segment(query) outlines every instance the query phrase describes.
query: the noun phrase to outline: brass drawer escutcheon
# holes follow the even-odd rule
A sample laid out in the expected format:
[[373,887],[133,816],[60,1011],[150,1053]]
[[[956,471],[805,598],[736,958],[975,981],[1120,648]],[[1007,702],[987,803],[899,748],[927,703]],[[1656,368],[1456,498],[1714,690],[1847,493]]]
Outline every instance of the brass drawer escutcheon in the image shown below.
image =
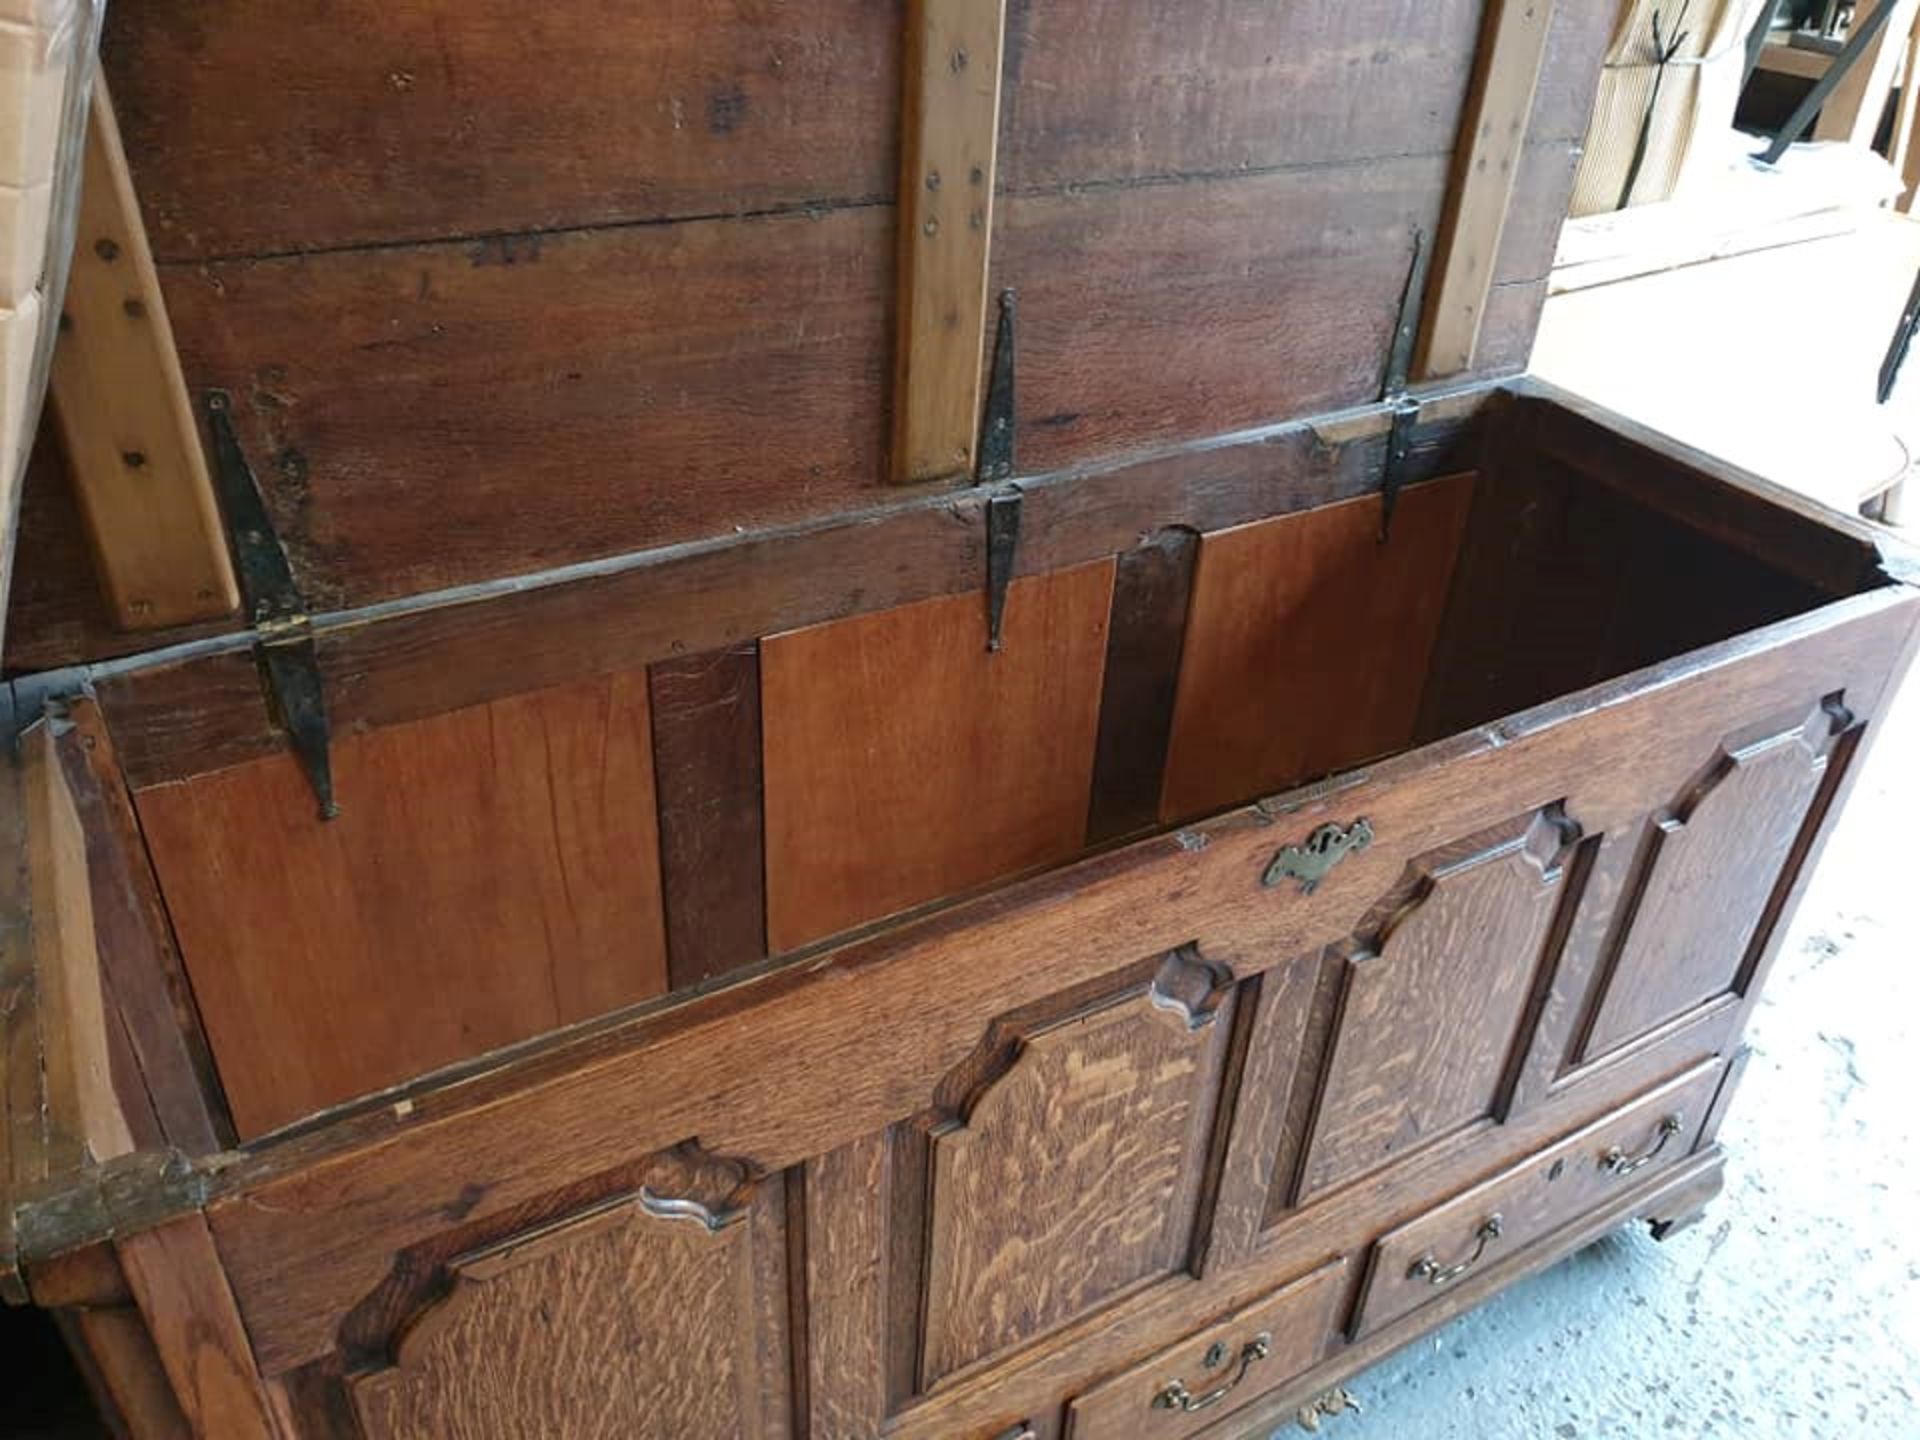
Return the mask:
[[1317,827],[1301,845],[1288,845],[1277,853],[1261,878],[1263,887],[1274,888],[1289,878],[1299,880],[1301,894],[1312,894],[1320,883],[1347,855],[1366,849],[1375,838],[1370,820],[1361,817],[1348,826],[1331,823]]
[[[1238,1366],[1231,1379],[1198,1397],[1192,1394],[1183,1380],[1176,1379],[1165,1386],[1153,1399],[1150,1408],[1188,1414],[1205,1410],[1222,1401],[1239,1386],[1255,1363],[1267,1359],[1272,1354],[1273,1344],[1271,1334],[1261,1333],[1245,1344],[1239,1352]],[[1203,1363],[1209,1368],[1215,1368],[1226,1359],[1223,1347],[1215,1346],[1208,1353]]]

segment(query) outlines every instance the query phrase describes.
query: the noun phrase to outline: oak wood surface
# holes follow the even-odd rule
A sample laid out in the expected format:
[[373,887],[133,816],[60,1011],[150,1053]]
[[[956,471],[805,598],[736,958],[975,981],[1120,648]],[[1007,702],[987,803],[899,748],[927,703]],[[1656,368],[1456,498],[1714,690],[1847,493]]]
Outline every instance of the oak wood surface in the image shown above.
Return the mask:
[[120,1261],[183,1415],[195,1434],[246,1440],[280,1440],[253,1358],[246,1329],[237,1310],[205,1219],[191,1215],[119,1240],[117,1248]]
[[761,959],[766,953],[766,932],[759,665],[758,645],[747,644],[653,665],[648,676],[668,969],[672,989],[693,985]]
[[1473,477],[1461,476],[1410,489],[1400,498],[1389,542],[1380,543],[1380,501],[1366,498],[1205,536],[1197,564],[1160,809],[1163,821],[1190,817],[1403,748],[1411,739],[1442,614],[1436,598],[1446,592],[1474,488]]
[[883,1134],[872,1134],[808,1161],[805,1170],[806,1277],[809,1434],[835,1436],[877,1433],[887,1415],[886,1315],[887,1210],[873,1200],[889,1191],[889,1147]]
[[107,90],[95,85],[73,253],[50,380],[53,411],[59,420],[71,477],[87,521],[98,576],[120,627],[147,629],[224,616],[240,601],[205,456],[189,403],[160,287]]
[[1002,650],[987,651],[984,599],[978,592],[770,637],[761,646],[769,945],[777,953],[885,915],[1071,856],[1084,841],[1113,567],[1104,562],[1010,586]]
[[[1249,974],[1338,938],[1413,856],[1558,796],[1593,831],[1629,824],[1658,793],[1674,793],[1737,717],[1775,708],[1779,694],[1844,691],[1857,714],[1874,715],[1887,672],[1907,645],[1916,602],[1894,591],[1861,597],[1504,722],[1497,735],[1470,735],[1378,767],[1348,790],[1305,800],[1278,835],[1270,812],[1238,812],[1187,836],[1157,838],[937,915],[755,983],[587,1035],[517,1066],[499,1099],[481,1082],[415,1095],[405,1116],[374,1110],[305,1141],[290,1140],[226,1177],[230,1198],[216,1200],[211,1213],[256,1342],[273,1371],[317,1354],[343,1305],[371,1289],[385,1264],[366,1245],[377,1232],[383,1248],[432,1231],[460,1188],[477,1186],[483,1213],[562,1183],[598,1162],[605,1136],[638,1146],[699,1132],[705,1142],[773,1168],[835,1147],[903,1116],[977,1043],[985,1018],[1111,969],[1114,956],[1143,956],[1197,940],[1203,953]],[[1370,815],[1381,837],[1311,896],[1278,900],[1255,883],[1276,845],[1305,833],[1318,816]],[[1649,1061],[1637,1050],[1604,1069],[1615,1077]],[[912,1008],[914,1024],[874,1023]],[[730,1056],[723,1076],[710,1061],[720,1051]],[[1625,773],[1631,788],[1603,782]]]
[[974,470],[984,343],[988,325],[987,278],[993,219],[1007,0],[906,0],[901,123],[901,173],[897,211],[898,335],[895,346],[893,480],[914,483],[970,474]]
[[135,799],[239,1133],[248,1138],[420,1072],[663,992],[666,982],[646,678],[629,673],[336,742],[332,759],[344,813],[334,822],[315,821],[298,766],[282,755],[182,784],[143,790]]

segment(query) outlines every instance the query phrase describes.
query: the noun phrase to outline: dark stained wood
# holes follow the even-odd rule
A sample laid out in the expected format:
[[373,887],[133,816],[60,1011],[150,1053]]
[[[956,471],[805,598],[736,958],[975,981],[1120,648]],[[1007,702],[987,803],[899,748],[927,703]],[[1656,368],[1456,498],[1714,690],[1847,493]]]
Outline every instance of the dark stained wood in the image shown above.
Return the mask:
[[190,1215],[122,1239],[117,1246],[120,1262],[182,1413],[195,1434],[229,1436],[236,1440],[279,1440],[244,1327],[204,1218]]
[[[1257,1399],[1266,1389],[1314,1366],[1335,1336],[1336,1308],[1347,1292],[1346,1260],[1338,1257],[1284,1288],[1269,1300],[1243,1309],[1075,1398],[1068,1407],[1068,1440],[1090,1440],[1143,1432],[1151,1422],[1153,1436],[1184,1440]],[[1183,1381],[1195,1401],[1234,1377],[1245,1348],[1263,1334],[1268,1340],[1268,1353],[1250,1365],[1224,1399],[1190,1414],[1165,1414],[1154,1403],[1174,1378]],[[1217,1345],[1227,1358],[1209,1360]]]
[[1725,748],[1675,803],[1649,818],[1632,886],[1619,909],[1612,954],[1580,1058],[1601,1054],[1737,986],[1748,969],[1748,953],[1764,919],[1767,897],[1781,883],[1784,865],[1803,827],[1840,722],[1825,706],[1817,705],[1790,727]]
[[[1893,593],[1868,595],[1515,719],[1498,735],[1472,735],[1383,766],[1333,799],[1305,797],[1291,823],[1308,830],[1318,817],[1367,813],[1381,837],[1308,897],[1261,890],[1256,881],[1279,840],[1269,815],[1241,811],[1183,837],[1155,838],[753,982],[547,1049],[497,1081],[415,1093],[405,1116],[384,1105],[226,1171],[211,1214],[255,1341],[275,1372],[323,1352],[343,1309],[378,1284],[392,1249],[441,1227],[450,1203],[492,1213],[603,1167],[604,1145],[670,1144],[685,1134],[775,1168],[839,1147],[906,1114],[974,1048],[989,1018],[1112,971],[1115,955],[1150,955],[1197,939],[1202,953],[1249,975],[1338,940],[1413,857],[1512,816],[1517,796],[1564,786],[1566,809],[1596,833],[1628,823],[1660,795],[1675,795],[1738,715],[1775,710],[1782,688],[1845,691],[1856,714],[1875,715],[1890,668],[1907,649],[1918,601]],[[1722,1012],[1656,1051],[1626,1054],[1502,1127],[1509,1140],[1550,1136],[1612,1086],[1654,1083],[1679,1056],[1714,1053],[1736,1018]],[[1447,1167],[1487,1163],[1487,1134],[1465,1132],[1458,1146],[1435,1146],[1393,1172],[1430,1199]],[[1281,1249],[1325,1243],[1325,1233],[1309,1228]],[[1624,702],[1657,682],[1649,703]]]
[[233,1134],[191,989],[179,957],[142,834],[97,705],[83,699],[72,704],[57,747],[85,841],[95,931],[106,998],[129,1042],[142,1107],[158,1128],[153,1140],[195,1155],[211,1154],[231,1142]]
[[1520,1028],[1547,957],[1542,953],[1562,887],[1564,857],[1573,828],[1563,815],[1542,811],[1416,861],[1409,878],[1379,905],[1345,965],[1343,989],[1295,1204],[1366,1175],[1397,1156],[1484,1117],[1503,1118],[1510,1067],[1527,1037]]
[[1189,817],[1389,753],[1410,742],[1441,614],[1432,597],[1445,591],[1475,485],[1465,476],[1410,489],[1399,500],[1390,541],[1379,542],[1380,502],[1372,497],[1207,536],[1201,544],[1161,804],[1163,820]]
[[1105,562],[1010,587],[1002,651],[988,652],[983,596],[958,596],[769,638],[761,646],[769,947],[777,953],[884,916],[1076,854],[1083,845],[1113,571]]
[[306,780],[289,756],[276,756],[194,781],[140,791],[135,799],[239,1133],[251,1138],[328,1105],[661,992],[666,988],[645,677],[615,676],[336,742],[332,761],[344,812],[335,822],[317,822]]
[[986,1044],[997,1051],[984,1084],[967,1076],[958,1112],[933,1125],[920,1389],[1095,1311],[1136,1286],[1170,1278],[1186,1267],[1193,1240],[1195,1209],[1232,1022],[1224,975],[1193,957],[1171,955],[1147,985],[1090,1010],[1079,1008],[1050,1020],[997,1026]]
[[451,236],[478,236],[750,211],[891,194],[898,30],[894,7],[846,0],[661,7],[589,17],[563,9],[534,13],[505,2],[365,1],[273,19],[227,0],[197,0],[162,17],[129,8],[113,17],[103,47],[157,251],[165,258],[200,259]]
[[1091,845],[1150,829],[1158,819],[1160,785],[1168,749],[1198,538],[1190,529],[1168,529],[1117,558],[1087,835]]
[[[906,502],[870,515],[648,559],[608,573],[323,631],[319,643],[331,719],[338,729],[390,725],[590,676],[730,646],[766,634],[938,596],[980,591],[984,576],[982,500],[978,491],[963,496]],[[1042,574],[1132,549],[1142,535],[1172,524],[1219,528],[1367,492],[1378,487],[1387,417],[1376,408],[1098,471],[1029,482],[1018,574]],[[283,749],[285,740],[269,721],[251,658],[237,653],[170,662],[99,683],[130,780],[137,787],[208,771]],[[1433,423],[1416,432],[1410,479],[1455,469],[1476,444],[1475,396],[1435,407]]]
[[97,1399],[107,1408],[130,1440],[194,1440],[194,1434],[180,1408],[143,1317],[132,1304],[82,1308],[65,1312],[71,1345],[84,1354]]
[[169,305],[189,387],[232,391],[234,418],[310,606],[328,609],[854,508],[878,485],[883,448],[892,233],[884,207],[461,243],[442,243],[163,271]]
[[648,675],[669,977],[673,989],[696,984],[765,957],[766,945],[758,646],[750,644],[652,665]]

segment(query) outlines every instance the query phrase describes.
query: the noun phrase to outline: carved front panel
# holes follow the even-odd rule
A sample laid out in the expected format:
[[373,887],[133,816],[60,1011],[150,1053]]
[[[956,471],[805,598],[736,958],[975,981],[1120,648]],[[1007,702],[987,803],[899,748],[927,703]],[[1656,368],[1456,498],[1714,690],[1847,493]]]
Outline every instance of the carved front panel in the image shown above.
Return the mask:
[[1579,830],[1555,806],[1418,862],[1345,955],[1341,1000],[1296,1202],[1364,1175],[1397,1156],[1501,1109],[1524,1019],[1537,992],[1561,887],[1563,863]]
[[1139,1285],[1182,1269],[1188,1260],[1229,1030],[1225,971],[1181,955],[1167,958],[1150,984],[1057,1017],[998,1026],[979,1067],[960,1081],[971,1085],[951,1119],[936,1125],[930,1141],[921,1388],[1081,1316]]
[[1618,912],[1610,944],[1614,956],[1580,1057],[1597,1057],[1738,986],[1765,914],[1821,784],[1834,743],[1852,719],[1835,700],[1825,703],[1789,727],[1724,749],[1679,799],[1649,822],[1635,877]]
[[530,1436],[565,1436],[574,1440],[777,1440],[791,1433],[784,1208],[778,1184],[753,1187],[725,1165],[695,1153],[664,1157],[643,1187],[555,1223],[462,1255],[448,1263],[441,1294],[406,1323],[393,1347],[392,1365],[349,1382],[367,1440],[517,1440]]

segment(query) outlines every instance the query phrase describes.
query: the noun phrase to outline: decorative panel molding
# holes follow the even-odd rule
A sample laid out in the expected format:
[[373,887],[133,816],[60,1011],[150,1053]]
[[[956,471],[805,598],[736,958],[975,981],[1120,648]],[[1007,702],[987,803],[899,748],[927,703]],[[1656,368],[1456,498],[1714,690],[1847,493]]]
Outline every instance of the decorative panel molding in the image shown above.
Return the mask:
[[1346,951],[1341,997],[1295,1203],[1349,1182],[1408,1152],[1483,1118],[1503,1119],[1517,1058],[1546,967],[1566,862],[1581,830],[1556,804],[1415,862],[1409,874]]
[[1042,1017],[997,1022],[976,1058],[950,1078],[954,1101],[938,1109],[929,1139],[924,1312],[918,1383],[920,1389],[1079,1317],[1151,1281],[1187,1269],[1231,1026],[1231,973],[1184,950],[1163,959],[1150,982]]
[[781,1440],[792,1433],[786,1219],[782,1186],[759,1183],[742,1162],[712,1157],[689,1143],[656,1158],[640,1188],[456,1257],[446,1265],[439,1295],[404,1323],[392,1347],[391,1365],[348,1380],[355,1410],[368,1440],[493,1440],[542,1434],[596,1440],[650,1436],[692,1440]]
[[1575,1057],[1581,1061],[1603,1055],[1717,997],[1741,988],[1756,941],[1764,943],[1761,922],[1810,812],[1838,738],[1854,724],[1851,714],[1834,697],[1788,727],[1724,748],[1680,798],[1649,821],[1635,874],[1617,914],[1592,1017]]

